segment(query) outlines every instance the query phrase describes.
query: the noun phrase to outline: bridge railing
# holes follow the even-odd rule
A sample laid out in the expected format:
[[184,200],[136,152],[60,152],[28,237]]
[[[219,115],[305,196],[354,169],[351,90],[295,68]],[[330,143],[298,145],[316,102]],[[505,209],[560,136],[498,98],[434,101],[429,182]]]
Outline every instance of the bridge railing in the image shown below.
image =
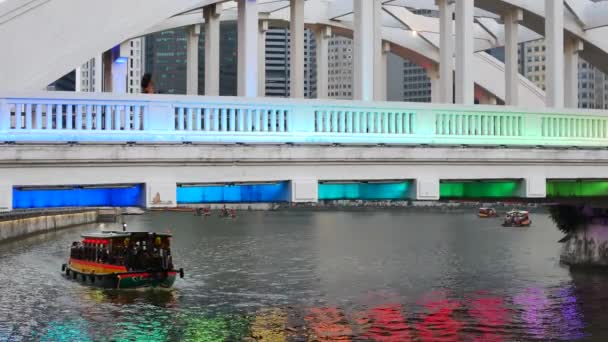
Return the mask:
[[169,142],[233,143],[389,144],[555,146],[608,147],[608,112],[591,110],[569,110],[525,109],[500,106],[474,106],[440,105],[394,102],[371,102],[324,100],[296,100],[280,98],[248,98],[154,95],[121,95],[102,93],[41,92],[36,94],[0,95],[0,141],[15,142],[136,142],[146,143]]

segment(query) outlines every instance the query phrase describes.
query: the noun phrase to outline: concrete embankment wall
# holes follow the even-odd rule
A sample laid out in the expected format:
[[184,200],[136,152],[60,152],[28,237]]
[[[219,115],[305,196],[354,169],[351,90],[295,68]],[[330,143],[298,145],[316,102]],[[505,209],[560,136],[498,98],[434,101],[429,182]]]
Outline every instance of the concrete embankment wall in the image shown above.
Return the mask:
[[77,225],[95,222],[97,221],[98,211],[86,211],[86,212],[55,214],[50,214],[33,217],[20,218],[4,221],[0,221],[0,241],[6,240],[59,229]]

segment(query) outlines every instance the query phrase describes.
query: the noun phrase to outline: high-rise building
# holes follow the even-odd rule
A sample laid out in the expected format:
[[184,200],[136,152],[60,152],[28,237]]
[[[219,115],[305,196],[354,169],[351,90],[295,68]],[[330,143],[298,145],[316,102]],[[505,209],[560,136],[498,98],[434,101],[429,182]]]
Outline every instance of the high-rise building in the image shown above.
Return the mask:
[[127,41],[129,56],[127,71],[127,93],[141,93],[141,80],[145,66],[145,40],[142,38],[138,38]]
[[102,91],[102,89],[95,89],[95,81],[97,77],[102,77],[102,75],[95,75],[95,59],[93,58],[81,65],[80,71],[81,75],[80,79],[81,83],[80,87],[80,91],[85,92],[89,92]]
[[[238,45],[237,24],[234,20],[227,22],[221,22],[220,27],[220,95],[227,96],[237,96],[237,87]],[[204,69],[204,59],[199,62],[199,67]],[[202,73],[199,69],[199,77],[204,77],[204,70]],[[203,88],[199,88],[199,92],[203,93]],[[199,53],[199,56],[203,56],[205,53]]]
[[[162,93],[186,94],[186,52],[187,46],[185,29],[173,29],[146,36],[146,71],[152,74],[157,90]],[[286,97],[290,95],[289,73],[290,69],[289,40],[289,30],[282,28],[270,28],[266,34],[265,50],[266,84],[266,96],[277,96]],[[235,22],[221,22],[220,27],[220,95],[228,96],[237,94],[237,64],[238,60],[237,49],[237,28]],[[306,97],[316,97],[316,85],[315,60],[309,56],[315,56],[315,44],[312,33],[308,28],[305,32],[305,71],[304,88]],[[199,93],[204,95],[204,32],[201,32],[199,43]]]
[[[606,75],[602,72],[583,59],[579,59],[578,70],[578,108],[599,108],[608,109],[608,93],[607,88]],[[545,52],[546,48],[543,39],[522,44],[524,47],[524,57],[522,63],[525,76],[540,88],[544,90],[545,86],[546,59]]]
[[[290,33],[288,29],[284,28],[271,28],[266,31],[265,52],[265,75],[266,77],[265,96],[273,96],[286,97],[290,96]],[[314,34],[306,28],[304,42],[304,97],[316,97],[316,78],[315,65],[316,45],[314,39]]]
[[340,36],[334,35],[329,39],[328,46],[328,95],[331,98],[346,99],[352,99],[353,95],[353,50],[352,39]]
[[186,36],[187,32],[182,27],[170,30],[164,31],[152,34],[145,37],[145,73],[151,73],[155,86],[157,92],[169,94],[186,94]]
[[[127,41],[121,44],[119,50],[122,58],[126,58],[127,67],[126,72],[126,93],[141,93],[141,87],[140,85],[143,74],[145,55],[145,42],[143,38],[136,38]],[[83,92],[100,92],[104,89],[95,89],[96,84],[103,84],[103,81],[96,82],[98,77],[103,79],[103,74],[97,75],[95,71],[95,64],[97,61],[101,62],[101,59],[92,58],[80,66],[80,87],[75,87]]]

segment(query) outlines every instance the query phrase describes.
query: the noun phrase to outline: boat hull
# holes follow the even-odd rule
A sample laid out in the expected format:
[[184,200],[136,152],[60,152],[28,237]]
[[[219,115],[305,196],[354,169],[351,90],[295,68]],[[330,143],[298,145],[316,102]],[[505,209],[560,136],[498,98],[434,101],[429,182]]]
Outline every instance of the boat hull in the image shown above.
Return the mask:
[[170,288],[175,281],[178,272],[174,270],[168,271],[129,271],[123,266],[118,266],[79,260],[77,259],[70,259],[69,263],[62,268],[67,277],[88,284],[105,288],[125,289],[130,288]]
[[114,274],[109,274],[101,275],[93,273],[82,273],[68,267],[66,270],[66,276],[71,279],[85,284],[103,288],[120,289],[149,288],[168,288],[172,287],[176,279],[177,275],[177,271],[149,272],[129,272]]
[[531,221],[527,221],[519,224],[511,223],[506,223],[506,222],[501,225],[504,227],[529,227],[531,225]]

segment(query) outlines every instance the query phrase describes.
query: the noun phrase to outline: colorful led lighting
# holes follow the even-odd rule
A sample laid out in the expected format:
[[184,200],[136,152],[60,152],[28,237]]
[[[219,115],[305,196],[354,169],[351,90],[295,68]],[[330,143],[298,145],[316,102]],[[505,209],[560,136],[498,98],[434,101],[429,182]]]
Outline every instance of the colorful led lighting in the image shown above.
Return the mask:
[[475,181],[471,182],[463,181],[442,181],[440,184],[440,198],[514,198],[518,196],[519,181],[501,181]]

